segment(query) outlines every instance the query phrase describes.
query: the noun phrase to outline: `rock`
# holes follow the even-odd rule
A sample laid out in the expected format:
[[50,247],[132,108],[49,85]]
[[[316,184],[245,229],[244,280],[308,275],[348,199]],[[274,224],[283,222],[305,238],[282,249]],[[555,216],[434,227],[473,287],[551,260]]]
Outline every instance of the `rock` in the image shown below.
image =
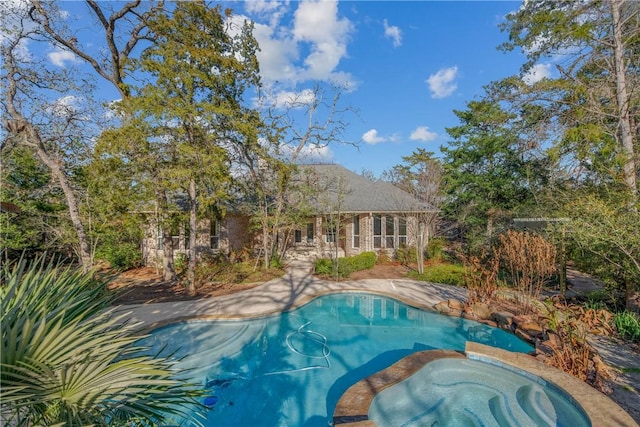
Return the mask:
[[488,305],[484,303],[477,302],[472,304],[468,308],[468,310],[476,315],[478,319],[491,319],[492,311]]
[[492,320],[502,327],[504,327],[507,329],[511,329],[511,325],[515,322],[513,322],[514,314],[509,312],[503,311],[505,312],[494,312],[491,317]]
[[498,327],[498,325],[495,321],[484,319],[479,319],[478,322],[494,328]]
[[515,330],[515,335],[524,340],[530,343],[534,343],[534,338],[525,331],[519,328]]
[[449,307],[452,309],[460,311],[463,311],[464,309],[464,303],[458,300],[454,299],[449,299],[447,302]]
[[462,316],[462,310],[456,308],[452,308],[450,305],[451,301],[456,301],[454,300],[449,300],[447,301],[441,301],[434,305],[434,309],[439,313],[454,317],[458,317]]
[[451,309],[446,301],[441,301],[434,305],[434,309],[440,313],[443,314],[448,314],[451,310]]
[[543,330],[542,326],[536,323],[522,323],[524,324],[519,324],[517,325],[517,329],[525,331],[528,335],[539,338],[543,336]]

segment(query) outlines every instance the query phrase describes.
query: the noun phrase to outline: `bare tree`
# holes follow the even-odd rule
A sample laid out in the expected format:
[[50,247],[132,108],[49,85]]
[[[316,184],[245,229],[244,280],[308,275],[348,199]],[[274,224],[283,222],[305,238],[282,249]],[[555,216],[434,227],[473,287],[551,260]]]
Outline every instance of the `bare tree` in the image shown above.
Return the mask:
[[294,222],[309,210],[300,203],[301,198],[307,197],[310,188],[298,172],[298,165],[307,162],[332,143],[350,143],[343,140],[342,135],[347,125],[344,115],[354,110],[349,107],[343,107],[341,101],[342,90],[336,86],[328,88],[317,85],[312,88],[278,98],[275,94],[262,95],[260,99],[265,124],[259,150],[246,150],[240,153],[238,159],[249,178],[245,182],[244,190],[251,194],[250,200],[257,203],[257,207],[252,213],[262,233],[262,256],[266,268],[275,254],[285,255],[288,240],[280,237],[284,231],[298,225]]
[[408,231],[414,238],[416,249],[416,259],[419,274],[423,272],[424,264],[424,253],[435,230],[439,216],[440,186],[442,178],[442,168],[439,161],[433,158],[433,154],[423,149],[418,149],[409,156],[402,157],[405,163],[394,166],[391,170],[383,172],[383,179],[393,184],[413,197],[412,198],[416,201],[407,207],[407,200],[397,201],[399,211],[406,212],[404,216],[416,218],[415,224]]
[[[77,157],[76,147],[89,147],[98,130],[80,126],[82,122],[89,123],[87,114],[80,114],[69,105],[74,95],[92,88],[87,84],[93,76],[81,72],[56,69],[45,62],[43,58],[33,58],[28,49],[30,43],[43,43],[68,53],[89,64],[98,75],[111,83],[122,97],[128,96],[127,86],[124,82],[126,61],[138,42],[145,37],[145,19],[155,6],[136,1],[125,4],[120,10],[111,11],[112,4],[102,6],[90,0],[86,2],[99,24],[95,27],[103,30],[105,54],[91,55],[87,46],[82,44],[74,30],[61,18],[62,13],[55,3],[34,0],[23,4],[2,3],[2,13],[7,24],[3,35],[2,52],[4,63],[2,78],[6,83],[3,88],[4,132],[2,150],[7,150],[19,143],[30,148],[49,169],[63,192],[78,241],[78,254],[84,270],[88,270],[92,263],[87,237],[80,213],[77,191],[70,178],[73,165],[69,160]],[[71,140],[78,144],[75,148],[68,144]],[[124,33],[123,45],[117,45]],[[93,38],[90,43],[95,44],[98,38]],[[62,114],[60,108],[65,108]]]

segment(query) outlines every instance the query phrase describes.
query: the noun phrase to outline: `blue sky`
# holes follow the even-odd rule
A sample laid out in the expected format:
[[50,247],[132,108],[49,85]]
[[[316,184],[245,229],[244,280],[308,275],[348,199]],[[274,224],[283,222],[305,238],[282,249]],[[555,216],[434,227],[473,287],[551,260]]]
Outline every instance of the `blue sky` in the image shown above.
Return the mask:
[[[344,116],[348,124],[342,139],[352,144],[333,144],[310,153],[307,160],[339,163],[356,172],[368,170],[378,176],[418,148],[439,153],[439,147],[450,141],[444,128],[458,125],[453,109],[464,109],[467,102],[482,95],[484,84],[518,73],[525,57],[519,52],[502,53],[496,47],[508,39],[498,28],[506,14],[519,8],[521,2],[501,1],[276,1],[252,0],[226,2],[221,5],[233,8],[237,22],[248,19],[254,22],[254,34],[261,47],[259,57],[263,85],[275,96],[302,93],[319,82],[336,81],[349,86],[342,94],[343,105],[350,105],[357,113]],[[82,27],[77,33],[87,47],[91,48],[92,26],[85,3],[68,1],[57,3],[66,12],[61,17],[76,25],[79,21]],[[51,46],[37,53],[45,56],[53,66],[64,67],[82,64],[70,53]],[[527,78],[533,81],[551,75],[551,66],[543,63],[536,66]],[[93,95],[113,101],[115,93],[99,91]],[[24,0],[10,0],[17,4]]]
[[[376,175],[398,163],[419,147],[439,154],[439,147],[448,143],[448,137],[444,128],[458,125],[453,109],[464,109],[467,102],[483,94],[482,87],[492,81],[517,73],[525,58],[518,52],[502,53],[496,47],[506,41],[508,36],[497,27],[507,13],[518,9],[520,2],[494,1],[420,1],[392,2],[388,1],[282,2],[251,1],[231,3],[237,14],[249,17],[255,24],[255,34],[262,48],[259,56],[264,81],[277,80],[284,90],[299,91],[319,79],[333,79],[349,83],[352,89],[343,94],[343,100],[358,111],[358,115],[350,115],[345,140],[360,145],[332,145],[314,155],[322,160],[339,163],[355,171],[370,170]],[[532,79],[548,75],[548,68],[543,65]]]

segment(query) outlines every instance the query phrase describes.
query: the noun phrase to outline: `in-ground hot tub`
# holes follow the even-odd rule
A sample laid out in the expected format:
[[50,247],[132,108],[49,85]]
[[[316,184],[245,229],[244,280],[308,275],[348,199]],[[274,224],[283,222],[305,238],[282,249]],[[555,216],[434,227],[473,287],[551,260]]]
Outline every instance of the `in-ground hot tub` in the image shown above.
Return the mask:
[[583,409],[566,394],[555,386],[535,376],[482,361],[456,358],[443,358],[428,363],[412,376],[384,390],[375,396],[369,409],[369,419],[379,426],[530,426],[578,427],[592,426]]

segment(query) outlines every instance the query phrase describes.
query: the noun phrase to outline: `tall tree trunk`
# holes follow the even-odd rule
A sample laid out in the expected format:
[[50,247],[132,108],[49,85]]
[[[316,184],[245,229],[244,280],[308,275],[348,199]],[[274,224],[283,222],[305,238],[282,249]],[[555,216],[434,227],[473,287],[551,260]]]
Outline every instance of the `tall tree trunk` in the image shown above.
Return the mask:
[[163,224],[161,232],[163,237],[163,280],[165,281],[172,282],[176,280],[176,275],[174,265],[173,249],[172,234],[170,228],[166,227]]
[[197,225],[197,208],[196,183],[194,178],[191,178],[189,182],[189,204],[190,208],[189,213],[189,227],[190,231],[189,236],[189,258],[187,274],[187,287],[189,294],[195,294],[195,275],[196,259],[197,255],[196,251]]
[[78,206],[78,202],[68,179],[61,166],[61,162],[53,158],[47,151],[43,143],[37,130],[31,124],[27,124],[25,129],[27,140],[26,144],[34,148],[37,155],[45,165],[49,168],[62,190],[68,206],[71,221],[77,236],[79,249],[78,254],[82,269],[85,273],[89,271],[91,267],[91,256],[84,227],[81,220]]
[[416,244],[417,245],[416,250],[417,263],[418,273],[421,274],[424,272],[424,235],[425,225],[423,222],[419,222],[418,228],[418,232]]
[[158,220],[162,235],[163,248],[162,246],[163,254],[162,264],[163,268],[163,281],[173,282],[177,279],[174,266],[173,246],[171,230],[166,221],[167,209],[167,200],[165,192],[160,190],[156,189],[155,193],[157,206],[159,211],[159,216]]
[[626,71],[626,66],[624,56],[624,46],[622,38],[623,32],[623,20],[621,16],[621,10],[625,0],[611,0],[609,3],[611,8],[613,29],[613,39],[615,72],[617,105],[619,125],[619,131],[624,157],[624,176],[625,182],[631,192],[633,205],[637,201],[638,193],[636,178],[637,169],[633,143],[633,137],[631,125],[629,98],[627,90]]

